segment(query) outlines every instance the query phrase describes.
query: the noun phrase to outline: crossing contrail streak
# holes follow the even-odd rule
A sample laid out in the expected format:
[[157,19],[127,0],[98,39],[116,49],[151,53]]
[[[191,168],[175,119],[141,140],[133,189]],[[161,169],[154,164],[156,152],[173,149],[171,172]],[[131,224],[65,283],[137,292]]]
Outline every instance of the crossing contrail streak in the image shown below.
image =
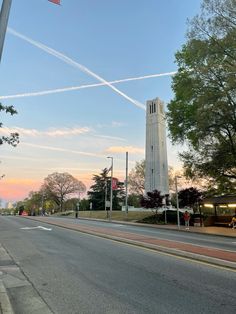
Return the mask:
[[145,105],[138,101],[130,97],[118,89],[101,77],[84,66],[63,54],[51,48],[24,35],[10,28],[7,28],[8,32],[17,37],[31,44],[48,53],[68,64],[74,67],[79,69],[85,73],[95,78],[99,81],[105,85],[109,87],[114,91],[138,107],[145,110]]
[[[40,91],[36,92],[32,92],[17,94],[12,95],[0,96],[0,100],[3,99],[10,99],[28,97],[40,96],[58,93],[73,91],[83,89],[97,87],[103,86],[108,84],[102,83],[97,83],[95,84],[89,84],[77,86],[68,87],[55,89]],[[178,72],[165,72],[167,73],[162,73],[149,75],[136,77],[123,79],[118,80],[110,81],[107,83],[114,84],[121,83],[131,81],[153,78],[165,76],[171,76],[177,73]]]

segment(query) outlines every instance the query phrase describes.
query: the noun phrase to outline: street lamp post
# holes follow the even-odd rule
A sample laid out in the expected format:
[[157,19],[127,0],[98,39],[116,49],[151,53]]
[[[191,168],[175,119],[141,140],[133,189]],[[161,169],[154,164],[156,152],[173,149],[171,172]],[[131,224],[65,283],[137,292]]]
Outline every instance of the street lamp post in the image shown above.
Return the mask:
[[179,206],[178,191],[177,178],[181,178],[177,176],[175,176],[175,181],[176,195],[176,199],[177,215],[177,221],[178,229],[180,229],[180,223],[179,210]]
[[107,158],[111,159],[111,175],[110,190],[110,213],[109,218],[111,221],[112,215],[112,208],[113,192],[113,185],[112,187],[113,183],[112,185],[113,181],[112,183],[113,179],[113,157],[109,157],[111,156],[107,157]]
[[42,209],[41,215],[44,216],[44,193],[42,193],[41,205]]

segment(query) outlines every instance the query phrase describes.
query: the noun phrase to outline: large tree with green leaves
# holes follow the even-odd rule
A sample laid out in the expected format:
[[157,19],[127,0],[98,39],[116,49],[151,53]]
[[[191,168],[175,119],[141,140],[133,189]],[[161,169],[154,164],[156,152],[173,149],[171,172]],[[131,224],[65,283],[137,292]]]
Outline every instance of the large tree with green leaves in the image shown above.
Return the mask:
[[[103,168],[101,173],[97,175],[93,175],[93,179],[94,183],[90,188],[88,192],[89,202],[92,202],[92,209],[95,210],[101,210],[105,209],[105,199],[110,200],[110,192],[111,180],[109,175],[109,171],[107,168]],[[113,209],[116,210],[120,210],[121,208],[121,204],[124,200],[124,185],[123,183],[118,181],[117,184],[117,189],[113,190]]]
[[236,0],[203,0],[201,13],[191,21],[186,44],[176,54],[176,61],[179,69],[173,80],[172,87],[176,97],[169,103],[167,117],[171,138],[174,143],[184,143],[188,144],[188,149],[180,155],[184,164],[185,174],[190,177],[196,177],[209,178],[212,184],[223,192],[231,192],[235,190],[236,174],[236,87],[235,83],[236,73]]
[[[8,136],[2,135],[4,136],[0,136],[0,145],[6,143],[10,145],[15,146],[19,143],[19,134],[15,132],[14,133],[10,133],[10,135]],[[4,112],[11,115],[17,114],[17,112],[13,106],[8,106],[2,105],[0,102],[0,112]],[[3,125],[0,121],[0,128],[4,127],[3,126]]]
[[163,205],[164,195],[161,195],[161,192],[157,190],[155,190],[151,192],[147,192],[147,194],[142,197],[141,202],[141,206],[147,209],[153,209],[157,210],[157,209],[162,207]]
[[142,196],[141,195],[141,200],[140,202],[142,207],[148,209],[150,209],[155,212],[155,219],[157,223],[158,212],[157,214],[158,209],[163,207],[164,205],[164,201],[163,203],[165,196],[160,194],[162,193],[161,192],[157,190],[155,190],[151,192],[147,192],[147,194]]
[[179,204],[179,206],[183,208],[185,207],[189,207],[193,208],[198,205],[198,202],[202,199],[203,193],[196,188],[192,187],[184,189],[183,189],[178,192]]
[[100,174],[94,174],[92,179],[94,183],[90,188],[88,192],[89,201],[92,202],[93,210],[100,210],[105,209],[105,199],[107,194],[108,196],[108,185],[109,187],[108,179],[109,181],[108,174],[108,168],[103,168]]

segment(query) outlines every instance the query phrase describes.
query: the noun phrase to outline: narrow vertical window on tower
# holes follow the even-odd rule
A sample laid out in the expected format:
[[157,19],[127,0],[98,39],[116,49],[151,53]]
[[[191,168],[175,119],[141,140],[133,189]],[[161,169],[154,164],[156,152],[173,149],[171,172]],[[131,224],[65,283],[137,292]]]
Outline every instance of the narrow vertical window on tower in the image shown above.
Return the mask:
[[164,114],[164,110],[163,105],[161,105],[159,106],[161,114]]
[[150,115],[151,113],[151,104],[150,106]]
[[154,103],[154,112],[156,112],[156,103]]

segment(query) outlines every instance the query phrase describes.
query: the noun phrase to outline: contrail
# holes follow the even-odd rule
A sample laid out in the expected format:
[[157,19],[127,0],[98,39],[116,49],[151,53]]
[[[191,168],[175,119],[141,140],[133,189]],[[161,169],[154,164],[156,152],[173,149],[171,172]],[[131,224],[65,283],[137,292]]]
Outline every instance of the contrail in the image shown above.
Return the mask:
[[[68,87],[55,89],[40,91],[36,92],[32,92],[17,94],[12,95],[0,96],[0,99],[10,99],[26,97],[41,96],[51,94],[66,92],[89,88],[98,87],[106,85],[108,85],[104,83],[98,83],[94,84],[89,84],[77,86]],[[170,72],[155,74],[143,76],[129,78],[111,81],[107,82],[110,84],[114,84],[126,82],[131,81],[140,80],[158,77],[175,75],[178,72],[174,71]]]
[[21,34],[10,28],[7,28],[8,32],[17,37],[20,38],[29,43],[50,54],[66,63],[76,68],[77,68],[95,78],[102,83],[107,86],[126,99],[138,107],[145,110],[145,105],[138,101],[130,97],[118,89],[101,77],[84,66],[63,54],[41,43],[31,39],[31,38],[25,36],[25,35]]
[[96,157],[103,158],[104,160],[104,155],[100,154],[90,153],[81,151],[77,151],[63,148],[58,147],[54,147],[45,145],[41,145],[25,142],[21,142],[21,145],[30,147],[34,148],[38,148],[47,150],[60,152],[64,152],[72,154],[76,154],[91,157]]
[[[64,153],[75,154],[90,157],[100,158],[104,160],[105,157],[106,159],[106,154],[92,153],[85,152],[81,151],[72,150],[59,147],[55,147],[44,145],[35,144],[26,142],[21,142],[20,145],[38,149],[37,148],[45,150],[60,152]],[[122,158],[116,158],[117,161],[124,161],[124,159]],[[130,161],[131,163],[133,162],[131,161]]]

